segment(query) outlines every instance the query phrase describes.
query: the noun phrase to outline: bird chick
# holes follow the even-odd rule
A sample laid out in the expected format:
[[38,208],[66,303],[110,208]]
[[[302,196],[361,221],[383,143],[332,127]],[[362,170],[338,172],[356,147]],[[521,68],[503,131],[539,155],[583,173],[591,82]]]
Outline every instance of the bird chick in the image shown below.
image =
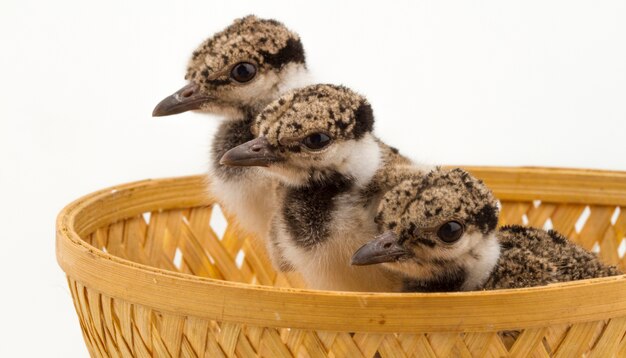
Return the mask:
[[559,282],[621,274],[615,267],[602,264],[595,255],[574,244],[555,231],[548,231],[515,225],[496,229],[499,211],[496,198],[484,183],[459,168],[449,171],[437,169],[426,175],[407,179],[388,192],[383,198],[376,218],[382,234],[356,251],[352,259],[352,265],[367,265],[381,263],[386,267],[406,276],[404,291],[426,292],[513,288],[536,286]]
[[386,176],[381,174],[393,166],[410,165],[408,160],[376,138],[372,133],[374,120],[371,106],[365,98],[344,87],[329,85],[314,85],[290,92],[271,104],[258,116],[252,129],[258,138],[230,150],[222,158],[222,164],[234,166],[258,166],[281,183],[279,190],[279,207],[272,223],[271,239],[295,270],[299,272],[311,288],[350,291],[400,291],[402,283],[400,277],[379,266],[363,268],[350,266],[350,256],[378,230],[373,220],[386,183],[377,180]]
[[154,109],[153,116],[165,116],[193,110],[222,115],[226,119],[219,127],[212,141],[210,166],[211,192],[228,212],[235,215],[241,228],[263,239],[267,234],[272,211],[275,206],[273,194],[275,182],[259,174],[258,168],[226,167],[218,164],[221,157],[230,149],[254,138],[249,127],[261,109],[288,90],[306,85],[309,81],[305,61],[305,54],[299,36],[275,20],[247,16],[237,20],[225,29],[205,41],[194,51],[189,63],[185,77],[188,84],[159,103]]
[[307,76],[304,50],[298,35],[288,29],[280,22],[270,19],[262,19],[251,15],[237,20],[229,26],[203,42],[193,53],[188,65],[185,78],[189,83],[173,94],[160,102],[153,111],[153,115],[160,116],[176,114],[191,110],[197,110],[225,115],[228,119],[242,119],[251,113],[256,114],[268,103],[287,90],[301,85],[300,81]]

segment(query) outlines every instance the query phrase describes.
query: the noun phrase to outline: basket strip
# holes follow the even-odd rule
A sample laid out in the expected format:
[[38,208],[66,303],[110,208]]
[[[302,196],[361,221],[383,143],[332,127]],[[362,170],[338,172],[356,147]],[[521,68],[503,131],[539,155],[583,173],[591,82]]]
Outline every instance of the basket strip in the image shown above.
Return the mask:
[[353,340],[365,357],[370,357],[374,356],[378,348],[385,338],[385,335],[381,334],[371,333],[357,333],[352,336]]
[[511,202],[503,201],[500,215],[499,220],[499,225],[511,225],[515,224],[520,225],[524,224],[523,216],[529,211],[533,204],[529,203],[523,203]]
[[534,358],[550,358],[550,356],[549,354],[544,347],[545,346],[537,346],[535,350],[529,357]]
[[620,211],[619,215],[617,218],[614,226],[616,231],[617,235],[623,238],[626,234],[626,210],[622,207]]
[[578,239],[578,243],[586,249],[591,250],[598,239],[603,237],[605,232],[610,226],[610,219],[614,212],[614,208],[608,207],[590,206],[591,213],[583,229],[582,230]]
[[552,168],[522,167],[463,167],[482,180],[495,192],[496,196],[504,200],[523,201],[529,198],[550,202],[587,204],[616,205],[626,206],[626,172]]
[[189,232],[189,230],[184,230],[184,236],[180,248],[182,256],[182,261],[186,263],[187,267],[196,275],[202,277],[209,277],[219,279],[224,279],[224,277],[219,269],[213,263],[202,245],[198,241],[194,235]]
[[149,264],[150,262],[144,250],[145,241],[146,239],[147,225],[142,216],[137,216],[126,221],[124,229],[125,255],[124,257],[132,258],[136,262],[144,264]]
[[112,346],[118,351],[122,357],[130,351],[129,346],[123,336],[119,325],[119,321],[115,314],[113,307],[113,301],[110,297],[102,296],[100,297],[102,304],[102,309],[101,313],[103,318],[107,345],[108,345],[110,350]]
[[609,321],[606,326],[602,335],[595,344],[594,351],[590,354],[590,358],[615,357],[619,356],[618,352],[620,341],[624,341],[624,334],[626,331],[626,318],[622,317],[623,318],[615,318]]
[[485,356],[498,357],[506,356],[508,353],[507,349],[503,343],[499,335],[495,333],[481,333],[481,334],[490,336],[491,338],[487,347],[485,347]]
[[237,224],[231,222],[226,228],[225,232],[221,239],[222,241],[222,245],[234,258],[238,252],[241,248],[244,242],[250,241],[250,238],[244,235],[238,228]]
[[280,329],[279,331],[281,339],[289,350],[289,351],[297,353],[302,343],[303,337],[303,330]]
[[234,257],[231,256],[220,243],[220,239],[212,232],[204,237],[208,238],[204,241],[205,246],[204,251],[201,245],[198,238],[190,228],[188,224],[184,224],[182,227],[182,239],[193,242],[196,249],[197,250],[209,252],[214,262],[217,269],[221,272],[221,276],[230,281],[241,282],[245,282],[239,270],[234,262]]
[[537,207],[531,206],[526,214],[529,222],[533,222],[536,226],[540,227],[544,227],[545,223],[550,219],[550,221],[556,210],[558,206],[554,204],[542,202]]
[[467,347],[464,343],[460,337],[458,337],[456,341],[456,343],[455,348],[457,353],[454,355],[457,356],[467,358],[473,358],[473,357]]
[[220,328],[221,332],[220,339],[218,339],[218,342],[221,346],[223,350],[228,356],[232,356],[234,352],[241,329],[241,325],[230,323],[223,323]]
[[623,337],[620,342],[619,351],[618,349],[617,357],[622,357],[626,356],[626,338]]
[[587,205],[574,204],[570,204],[566,205],[560,204],[551,216],[551,219],[554,229],[560,232],[567,237],[573,237],[576,233],[575,225],[581,216],[585,209]]
[[470,352],[473,356],[484,356],[486,355],[485,351],[488,349],[490,341],[495,333],[490,334],[486,333],[478,333],[472,332],[464,335],[464,340],[467,347]]
[[405,352],[409,352],[415,357],[436,357],[436,355],[427,339],[424,334],[400,334],[399,338],[401,342],[401,345]]
[[[354,332],[347,333],[343,332],[345,333],[338,334],[332,347],[330,351],[337,352],[337,347],[341,347],[340,351],[346,352],[347,356],[356,356],[368,357],[363,350],[362,350],[354,339]],[[399,345],[394,336],[394,343]],[[390,335],[385,336],[388,338]]]
[[265,256],[260,254],[258,249],[254,249],[250,243],[246,241],[243,246],[243,250],[245,255],[245,262],[247,262],[253,272],[255,273],[257,282],[262,285],[274,285],[277,274],[270,268],[268,268],[268,262],[266,262]]
[[601,257],[604,262],[614,265],[619,265],[620,261],[618,254],[618,244],[616,244],[616,239],[614,229],[610,226],[605,232],[599,244],[600,252],[602,253],[600,257]]
[[176,356],[179,354],[183,336],[182,333],[183,333],[185,321],[183,317],[172,315],[165,315],[161,321],[161,325],[159,329],[161,337],[167,349],[172,355]]
[[302,344],[301,349],[298,353],[302,352],[312,358],[315,357],[325,357],[328,355],[328,351],[321,341],[316,333],[311,331],[302,330]]
[[603,322],[587,322],[585,323],[579,323],[571,326],[565,338],[554,354],[554,358],[576,357],[580,357],[593,346],[593,341],[599,326],[603,326]]
[[255,351],[248,340],[244,337],[240,336],[240,338],[237,342],[237,344],[235,352],[237,356],[242,357],[249,357],[257,355]]
[[[384,358],[389,357],[399,357],[397,358],[405,357],[409,357],[409,356],[395,337],[391,335],[385,335],[384,339],[381,344],[379,351],[380,355]],[[343,357],[347,357],[350,355],[346,355]]]
[[168,350],[160,335],[159,331],[157,327],[153,326],[152,329],[152,336],[151,334],[152,341],[152,345],[153,349],[152,354],[154,356],[167,358],[173,356]]
[[430,343],[437,356],[444,357],[452,356],[451,354],[456,345],[456,341],[459,335],[458,333],[432,333],[427,335],[428,340]]
[[91,356],[97,356],[96,351],[99,350],[96,340],[100,338],[97,334],[95,336],[90,330],[90,326],[91,322],[90,318],[86,316],[84,311],[84,307],[82,303],[82,290],[79,290],[77,283],[68,278],[68,285],[69,285],[75,307],[78,314],[81,330]]
[[523,331],[515,341],[509,353],[513,356],[517,356],[521,357],[530,356],[531,352],[535,351],[538,346],[544,347],[542,341],[546,332],[545,328],[540,328],[536,329],[527,329]]
[[289,357],[294,356],[283,343],[278,333],[275,329],[271,328],[264,329],[261,350],[261,355],[269,357]]
[[111,255],[120,256],[124,257],[126,252],[123,238],[124,234],[125,221],[121,221],[113,224],[109,228],[107,238],[107,250]]
[[205,357],[211,357],[222,358],[227,357],[217,342],[216,337],[210,334],[208,335],[207,344],[207,348],[205,352]]
[[553,354],[551,353],[558,348],[561,343],[566,336],[569,329],[570,325],[566,324],[561,324],[559,325],[552,325],[547,328],[546,334],[544,338],[544,342],[549,354]]
[[195,351],[187,339],[183,338],[181,346],[181,352],[180,356],[183,357],[199,357],[198,353]]

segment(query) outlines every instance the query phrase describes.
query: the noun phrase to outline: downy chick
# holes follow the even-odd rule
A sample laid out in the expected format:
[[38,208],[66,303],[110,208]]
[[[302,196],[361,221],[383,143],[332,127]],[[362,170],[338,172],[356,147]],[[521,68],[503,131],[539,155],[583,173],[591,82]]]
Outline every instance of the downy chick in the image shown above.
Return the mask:
[[[213,139],[210,164],[211,193],[223,206],[227,212],[235,215],[243,231],[255,234],[262,239],[266,237],[275,201],[273,194],[275,182],[259,174],[258,168],[227,167],[218,165],[219,160],[226,151],[254,138],[249,127],[261,109],[288,90],[307,85],[309,81],[304,52],[299,36],[275,20],[247,16],[237,20],[225,29],[205,41],[193,52],[185,78],[190,83],[159,103],[154,110],[153,116],[165,116],[193,110],[223,115],[226,120],[222,122]],[[276,253],[269,252],[275,263],[280,261]]]
[[569,241],[556,231],[548,231],[515,225],[496,229],[499,211],[497,201],[490,190],[479,180],[459,168],[449,171],[437,169],[425,176],[408,178],[386,194],[383,199],[376,219],[384,233],[359,249],[352,258],[353,265],[380,264],[406,276],[404,291],[426,292],[513,288],[536,286],[559,282],[621,274],[615,267],[602,264],[595,255]]
[[253,129],[258,138],[233,149],[224,155],[221,163],[233,166],[258,166],[281,183],[279,190],[279,207],[273,220],[270,238],[294,269],[300,273],[311,288],[319,289],[353,291],[400,291],[402,281],[381,266],[355,267],[350,265],[350,258],[353,252],[377,232],[374,217],[386,183],[377,180],[386,176],[381,174],[392,166],[409,165],[409,161],[381,142],[372,134],[374,119],[371,107],[365,98],[344,87],[329,85],[315,85],[290,92],[271,104],[258,116]]

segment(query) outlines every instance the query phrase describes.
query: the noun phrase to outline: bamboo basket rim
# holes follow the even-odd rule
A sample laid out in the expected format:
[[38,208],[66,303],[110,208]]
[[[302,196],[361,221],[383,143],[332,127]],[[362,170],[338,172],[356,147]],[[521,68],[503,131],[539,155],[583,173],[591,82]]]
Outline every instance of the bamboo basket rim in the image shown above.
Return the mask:
[[[542,287],[490,291],[443,293],[371,293],[337,292],[255,285],[207,278],[151,267],[108,254],[84,242],[79,235],[108,223],[158,209],[165,210],[209,205],[215,202],[205,194],[206,177],[197,175],[182,177],[139,181],[107,188],[87,195],[66,206],[58,215],[56,249],[58,263],[68,276],[101,293],[180,315],[263,326],[329,330],[349,330],[363,332],[405,332],[428,331],[448,332],[469,331],[489,331],[540,327],[549,324],[573,323],[626,315],[626,275],[556,284]],[[465,167],[485,180],[502,200],[529,200],[528,194],[539,188],[560,188],[552,192],[544,190],[532,196],[546,201],[626,205],[626,172],[572,169],[513,167]]]

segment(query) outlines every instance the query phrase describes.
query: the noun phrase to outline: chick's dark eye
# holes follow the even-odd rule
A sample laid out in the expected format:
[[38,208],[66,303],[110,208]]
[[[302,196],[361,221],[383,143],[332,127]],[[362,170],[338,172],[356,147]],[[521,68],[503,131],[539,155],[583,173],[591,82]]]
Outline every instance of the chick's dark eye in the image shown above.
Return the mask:
[[316,133],[311,135],[310,135],[304,139],[303,143],[306,147],[310,149],[317,150],[321,149],[329,144],[331,140],[331,138],[327,135],[323,133]]
[[253,79],[256,74],[256,68],[253,64],[246,62],[242,62],[237,64],[232,68],[230,76],[236,81],[242,83],[247,82]]
[[444,242],[448,243],[452,243],[459,240],[463,233],[464,229],[462,224],[456,221],[449,221],[440,226],[437,232],[437,236]]

